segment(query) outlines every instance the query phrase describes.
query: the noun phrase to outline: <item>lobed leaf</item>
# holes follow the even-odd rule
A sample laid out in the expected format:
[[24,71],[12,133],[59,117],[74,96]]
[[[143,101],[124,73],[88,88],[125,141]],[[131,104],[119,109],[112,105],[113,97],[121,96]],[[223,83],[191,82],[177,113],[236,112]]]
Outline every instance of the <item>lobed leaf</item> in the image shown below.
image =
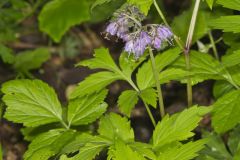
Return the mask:
[[228,1],[224,0],[217,0],[217,3],[223,6],[223,7],[232,9],[236,10],[240,10],[240,1],[238,0],[232,0]]
[[238,101],[240,97],[240,92],[238,89],[237,91],[233,91],[226,94],[217,100],[217,101],[213,106],[213,112],[212,123],[214,130],[218,133],[224,133],[233,128],[240,122],[240,118],[238,113],[240,112],[239,101]]
[[[154,80],[154,78],[151,65],[151,61],[149,59],[149,61],[143,64],[138,70],[138,72],[136,76],[137,80],[138,87],[142,90],[146,89],[147,88],[152,87]],[[155,58],[156,63],[156,67],[159,72],[169,65],[170,64],[175,60],[176,60],[179,55],[180,55],[181,51],[179,48],[173,48],[175,49],[170,49],[161,54],[158,54]]]
[[140,95],[143,101],[148,104],[155,108],[157,107],[157,94],[155,89],[151,88],[148,88],[146,89],[142,91],[141,91]]
[[134,151],[127,145],[120,141],[116,141],[115,143],[115,147],[113,151],[112,150],[112,155],[114,160],[134,160],[132,159],[137,160],[145,160],[145,158],[141,155],[138,153]]
[[226,94],[227,93],[233,90],[234,90],[234,86],[232,86],[229,82],[222,80],[218,80],[220,81],[216,81],[214,84],[213,89],[213,94],[215,98],[219,98]]
[[73,139],[76,135],[76,133],[70,130],[69,131],[65,131],[62,129],[58,129],[54,130],[51,130],[40,135],[33,140],[29,146],[27,151],[25,152],[24,157],[25,160],[30,160],[38,158],[39,160],[44,157],[46,159],[47,159],[54,155],[58,154],[63,146],[64,146]]
[[189,142],[179,147],[170,148],[170,149],[160,154],[160,157],[159,155],[158,160],[190,160],[198,156],[199,154],[198,152],[202,150],[205,146],[204,146],[207,142],[207,140],[206,139],[202,139],[194,142]]
[[84,80],[78,84],[78,85],[70,95],[70,99],[74,99],[79,97],[80,98],[84,96],[92,94],[101,90],[107,86],[108,85],[117,80],[119,80],[123,78],[117,74],[113,73],[114,72],[102,71],[104,72],[100,72],[92,74]]
[[203,159],[206,157],[213,159],[232,159],[232,157],[230,153],[229,153],[221,136],[216,134],[217,133],[212,133],[206,132],[204,131],[202,135],[203,138],[208,139],[208,142],[206,143],[206,147],[202,150],[201,155],[200,157],[203,157],[202,160]]
[[105,102],[104,104],[104,99],[105,99],[107,94],[107,90],[103,90],[103,91],[90,95],[80,98],[78,98],[70,102],[68,106],[68,119],[69,125],[84,125],[93,122],[103,114],[106,110],[108,105]]
[[168,115],[163,118],[161,122],[158,123],[153,133],[153,148],[156,149],[173,142],[185,140],[188,138],[193,136],[195,134],[191,131],[195,128],[196,128],[199,122],[202,118],[202,117],[201,113],[203,108],[194,106],[181,112],[170,117]]
[[70,159],[73,160],[91,160],[95,158],[102,150],[108,146],[109,146],[109,142],[107,140],[100,137],[95,137],[91,142],[87,143],[81,148],[80,149],[79,153]]
[[4,117],[11,121],[18,123],[22,123],[26,126],[33,127],[54,122],[59,122],[63,121],[62,118],[62,110],[61,105],[54,90],[45,83],[39,80],[12,80],[4,83],[2,87],[2,91],[5,95],[4,94],[3,100],[7,106],[7,109]]
[[238,51],[235,51],[231,54],[227,54],[223,56],[222,57],[222,65],[225,67],[231,67],[237,65],[239,65],[240,63],[240,50],[236,50]]
[[138,101],[138,93],[136,91],[132,90],[127,90],[123,92],[122,92],[118,99],[118,105],[121,112],[125,114],[129,117],[130,117],[131,112],[133,108],[134,108]]
[[211,26],[215,29],[221,29],[225,32],[229,32],[238,33],[240,32],[239,24],[240,26],[240,16],[236,15],[232,15],[234,16],[223,16],[219,18],[215,19],[210,22],[210,26]]
[[134,134],[133,130],[130,125],[130,122],[124,117],[120,117],[122,116],[112,113],[110,114],[105,116],[100,119],[98,132],[101,136],[106,137],[109,139],[114,140],[119,139],[124,141],[126,142],[135,140],[134,139]]
[[94,49],[95,55],[94,53],[94,58],[82,61],[75,66],[82,66],[89,67],[91,69],[104,69],[109,70],[115,72],[117,71],[118,73],[119,69],[118,66],[117,66],[109,53],[109,50],[105,48]]

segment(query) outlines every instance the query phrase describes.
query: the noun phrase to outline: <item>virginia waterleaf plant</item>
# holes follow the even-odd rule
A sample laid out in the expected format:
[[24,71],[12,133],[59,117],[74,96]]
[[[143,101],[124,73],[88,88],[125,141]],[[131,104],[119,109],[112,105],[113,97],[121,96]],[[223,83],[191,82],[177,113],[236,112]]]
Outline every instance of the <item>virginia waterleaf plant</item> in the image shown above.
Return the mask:
[[[240,4],[238,0],[229,1],[219,0],[194,1],[189,10],[179,15],[170,24],[155,0],[128,0],[114,12],[105,30],[107,37],[114,36],[122,40],[125,45],[117,63],[113,59],[108,49],[103,47],[94,50],[94,57],[79,62],[75,67],[85,67],[98,70],[81,81],[70,95],[67,106],[61,104],[53,88],[41,80],[12,80],[2,84],[3,102],[7,105],[4,117],[11,122],[23,124],[22,132],[26,140],[30,141],[30,145],[24,155],[24,160],[45,160],[49,159],[72,160],[91,160],[105,153],[108,160],[189,160],[193,159],[204,160],[232,159],[236,160],[240,158],[239,112],[240,82],[239,66],[240,62],[239,31],[239,15],[228,15],[230,12],[212,14],[212,9],[216,8],[240,11]],[[40,23],[40,30],[48,34],[55,42],[59,42],[61,38],[70,27],[91,19],[89,8],[94,13],[94,8],[111,3],[114,0],[97,0],[93,2],[72,0],[53,0],[45,5],[38,18]],[[32,69],[38,68],[49,56],[48,52],[43,49],[38,49],[30,53],[25,53],[15,56],[6,46],[0,46],[0,55],[5,63],[13,64],[14,68],[26,74]],[[170,115],[165,110],[164,99],[161,86],[173,80],[187,85],[188,106],[183,111]],[[142,101],[154,127],[152,136],[148,143],[137,141],[130,120],[132,111],[139,101]],[[193,105],[192,92],[192,87],[206,80],[215,80],[213,91],[215,101],[211,106],[205,107]],[[122,92],[118,98],[117,105],[121,114],[107,112],[108,105],[105,101],[108,94],[107,86],[114,82],[119,80],[127,82],[131,88]],[[213,34],[213,29],[221,29],[226,32],[221,39],[229,48],[223,56],[219,54]],[[202,131],[202,138],[195,138],[195,130],[199,125],[201,121],[207,113],[211,118],[212,131]],[[163,24],[152,24],[144,22],[151,7],[156,10]],[[29,64],[39,50],[47,54],[37,63]],[[203,53],[196,49],[196,42],[204,47],[208,46],[207,52],[212,49],[214,55]],[[157,121],[153,114],[159,107],[161,119]],[[179,22],[184,21],[189,20],[183,29],[179,27]],[[208,38],[210,44],[205,44],[200,40],[204,37]],[[63,9],[67,13],[62,17],[57,16]],[[222,135],[229,135],[223,142]],[[80,14],[75,14],[80,11],[79,7],[83,9]],[[219,14],[224,16],[216,18]],[[93,123],[98,125],[95,129]],[[209,23],[204,18],[209,18]],[[66,24],[62,19],[67,19]],[[49,23],[50,19],[55,22]]]

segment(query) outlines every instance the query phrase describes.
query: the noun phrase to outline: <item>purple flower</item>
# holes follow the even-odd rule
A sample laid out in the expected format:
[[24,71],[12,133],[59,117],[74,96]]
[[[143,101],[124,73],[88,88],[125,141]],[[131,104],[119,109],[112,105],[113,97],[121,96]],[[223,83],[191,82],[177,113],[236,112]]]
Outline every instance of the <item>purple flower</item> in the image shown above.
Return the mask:
[[140,34],[140,38],[139,38],[142,42],[142,44],[147,45],[151,43],[151,37],[148,35],[149,34],[144,31],[141,31]]
[[134,54],[135,58],[139,58],[144,52],[146,48],[150,43],[151,45],[151,38],[148,34],[148,33],[144,31],[139,31],[141,32],[137,32],[137,33],[130,36],[129,35],[124,49],[124,50],[130,54]]
[[107,26],[106,31],[107,32],[111,34],[111,35],[115,35],[117,32],[118,28],[118,24],[116,22],[112,22]]
[[172,38],[173,34],[169,28],[163,25],[159,25],[154,24],[150,25],[151,27],[150,34],[152,38],[152,43],[151,43],[153,48],[157,49],[161,49],[163,43],[167,41],[168,42],[170,43],[170,41]]
[[132,53],[134,48],[134,42],[135,41],[131,40],[126,42],[124,50],[129,53]]
[[165,41],[171,38],[172,38],[173,35],[169,28],[162,25],[160,25],[159,27],[158,25],[157,32],[157,33],[159,37],[160,38]]
[[153,47],[157,49],[160,49],[162,44],[162,40],[158,37],[155,37],[152,42]]
[[143,26],[142,24],[142,20],[144,20],[145,16],[140,11],[137,7],[131,5],[129,6],[124,7],[126,8],[121,9],[114,13],[114,18],[111,23],[107,26],[106,31],[107,32],[111,35],[116,36],[121,39],[126,43],[124,49],[124,50],[130,54],[132,54],[137,58],[144,54],[145,49],[149,46],[152,48],[159,49],[162,47],[164,42],[172,43],[171,42],[173,35],[173,34],[170,29],[166,26],[157,24],[151,24]]
[[119,38],[123,38],[128,32],[129,29],[128,24],[128,22],[129,24],[128,19],[124,18],[119,18],[117,21],[118,27],[117,34],[116,34]]

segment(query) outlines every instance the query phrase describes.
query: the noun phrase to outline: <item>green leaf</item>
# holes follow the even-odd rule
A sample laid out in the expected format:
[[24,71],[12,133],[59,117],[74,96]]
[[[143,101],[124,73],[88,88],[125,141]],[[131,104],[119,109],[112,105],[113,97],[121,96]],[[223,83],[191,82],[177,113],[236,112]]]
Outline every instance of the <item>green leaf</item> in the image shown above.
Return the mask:
[[240,64],[240,50],[236,50],[238,51],[235,51],[231,54],[229,54],[222,56],[222,65],[225,67],[230,67]]
[[[138,87],[142,90],[143,90],[152,86],[154,81],[154,78],[151,65],[151,61],[149,59],[149,61],[143,64],[139,69],[137,75],[137,81]],[[159,72],[169,65],[170,64],[175,60],[176,60],[179,55],[181,52],[182,51],[178,48],[173,48],[175,49],[170,49],[161,54],[158,54],[155,58],[156,63],[156,67],[158,71]]]
[[28,71],[33,69],[37,69],[45,62],[50,58],[50,54],[48,50],[49,49],[44,48],[40,48],[32,51],[28,51],[17,54],[15,58],[14,68],[19,71],[23,72]]
[[0,56],[2,60],[4,63],[13,64],[15,60],[15,58],[13,54],[13,51],[9,48],[8,48],[5,46],[1,44],[0,45]]
[[229,82],[221,80],[218,80],[220,81],[216,81],[214,84],[213,89],[213,94],[215,98],[219,98],[229,92],[233,90],[234,90],[234,88]]
[[69,131],[65,131],[61,129],[56,129],[58,130],[51,130],[48,132],[42,134],[37,137],[32,141],[24,155],[24,159],[27,160],[35,159],[37,156],[40,159],[41,156],[47,159],[56,154],[60,152],[61,148],[67,144],[69,142],[75,137],[76,133],[70,130]]
[[60,41],[62,36],[69,30],[69,28],[77,24],[79,24],[86,21],[90,19],[89,10],[89,2],[88,2],[84,0],[80,1],[72,0],[53,0],[45,5],[40,14],[38,18],[40,23],[39,26],[40,26],[40,30],[46,33],[51,36],[55,42],[59,42]]
[[199,122],[202,118],[200,113],[203,108],[194,106],[181,112],[170,117],[168,115],[164,117],[162,121],[158,123],[154,131],[153,136],[153,145],[154,149],[156,149],[170,143],[177,141],[181,141],[193,136],[194,134],[192,130],[197,127]]
[[240,122],[239,111],[240,113],[239,100],[240,96],[240,92],[238,89],[237,91],[233,91],[227,94],[226,94],[219,99],[217,101],[213,106],[214,107],[213,112],[212,123],[214,130],[218,133],[224,133],[233,128]]
[[131,78],[132,73],[146,58],[145,56],[141,56],[136,62],[135,58],[131,55],[130,57],[129,54],[126,52],[122,52],[124,53],[121,53],[119,60],[119,64],[121,68],[123,73],[128,77]]
[[87,160],[93,160],[96,156],[97,155],[102,151],[100,150],[104,150],[102,149],[106,147],[106,145],[104,144],[100,144],[96,145],[96,144],[89,143],[86,145],[82,148],[81,147],[80,153],[77,154],[77,155],[70,159],[73,160],[78,160],[82,159]]
[[112,151],[113,153],[114,160],[145,160],[145,158],[141,155],[138,153],[134,151],[127,145],[120,141],[116,141],[118,142],[115,142],[115,149]]
[[160,157],[159,155],[158,160],[190,160],[198,156],[199,155],[198,152],[202,150],[207,141],[204,139],[193,142],[189,142],[185,144],[180,147],[177,147],[177,146],[166,151],[160,154]]
[[86,144],[86,145],[81,148],[78,154],[71,158],[71,160],[91,160],[95,158],[101,151],[102,150],[108,146],[109,146],[109,142],[107,140],[100,137],[96,137],[92,140],[93,141]]
[[208,5],[211,10],[213,6],[215,0],[206,0],[206,2]]
[[122,92],[118,99],[118,105],[121,112],[125,114],[129,117],[130,117],[131,112],[133,108],[134,108],[138,101],[138,93],[136,91],[132,90],[127,90],[123,92]]
[[[220,63],[214,58],[210,55],[205,53],[201,53],[196,51],[191,51],[190,54],[190,61],[191,69],[189,74],[191,75],[193,85],[198,83],[204,80],[209,79],[217,79],[215,80],[224,79],[228,79],[228,75]],[[173,65],[174,68],[179,68],[183,70],[185,70],[186,66],[185,65],[185,58],[183,54]]]
[[232,159],[232,157],[228,151],[220,135],[215,134],[217,133],[212,133],[206,132],[204,131],[202,135],[204,139],[205,138],[209,140],[208,141],[206,144],[206,147],[203,149],[201,154],[205,156],[210,157],[215,160],[222,159]]
[[103,5],[102,4],[111,2],[113,0],[96,0],[91,7],[91,10],[97,6],[99,5]]
[[106,111],[107,105],[108,104],[104,103],[104,99],[105,99],[107,94],[107,90],[103,90],[103,91],[96,93],[92,95],[87,96],[80,98],[75,99],[77,100],[70,101],[68,108],[68,119],[69,125],[84,125],[93,122],[98,118]]
[[109,50],[105,48],[100,48],[93,51],[95,51],[94,58],[82,61],[76,65],[78,66],[82,66],[89,67],[91,69],[104,69],[109,70],[114,72],[118,72],[120,71],[118,67],[115,63],[110,54],[109,55]]
[[58,128],[59,128],[60,124],[59,126],[59,123],[51,123],[49,124],[43,125],[35,127],[29,127],[21,128],[21,132],[24,137],[24,140],[28,141],[32,141],[35,138],[41,134],[50,130],[52,130]]
[[89,76],[84,80],[78,84],[78,85],[71,94],[70,97],[70,99],[74,99],[78,97],[80,98],[81,97],[92,94],[101,90],[107,86],[108,85],[117,80],[119,80],[123,78],[117,74],[113,73],[114,72],[102,71],[104,72],[100,72],[92,74]]
[[170,68],[172,69],[167,69],[161,72],[159,75],[160,84],[168,83],[169,82],[173,80],[182,80],[186,79],[189,74],[187,71],[183,70],[184,69]]
[[155,108],[157,107],[157,94],[155,89],[151,88],[148,88],[146,89],[142,91],[141,91],[140,95],[143,101],[148,104]]
[[[92,8],[90,14],[91,14],[91,18],[90,23],[98,23],[108,19],[113,15],[115,11],[121,7],[125,2],[127,0],[99,0],[94,4],[92,5],[95,5],[90,8]],[[103,2],[105,1],[106,3]]]
[[134,139],[134,134],[133,130],[130,125],[130,123],[127,118],[121,116],[113,113],[110,114],[105,116],[100,119],[98,133],[102,136],[107,137],[107,138],[112,140],[119,139],[124,141],[126,142],[135,140]]
[[228,141],[228,145],[230,150],[232,154],[233,155],[237,154],[237,153],[240,148],[240,127],[238,126],[231,132],[230,132]]
[[5,114],[5,118],[14,122],[18,123],[22,123],[26,126],[33,127],[53,122],[57,122],[62,121],[62,110],[61,105],[54,90],[45,83],[39,80],[13,80],[7,82],[2,85],[2,91],[5,95],[4,94],[3,100],[6,104],[8,106]]
[[148,15],[148,13],[152,4],[153,4],[153,1],[151,0],[127,0],[128,3],[133,4],[139,7],[142,12],[146,15]]
[[156,156],[152,150],[152,145],[144,143],[138,142],[133,142],[135,143],[131,143],[127,144],[129,145],[129,148],[130,146],[132,150],[135,151],[144,157],[148,158],[152,160],[156,159]]
[[65,145],[61,150],[60,154],[69,153],[73,153],[79,150],[80,150],[80,148],[84,147],[87,143],[94,142],[96,138],[90,134],[86,133],[84,133],[76,135],[74,139],[72,139],[72,141]]
[[227,32],[240,33],[240,27],[239,29],[240,21],[240,16],[234,15],[232,16],[223,16],[217,19],[215,19],[211,21],[210,22],[210,26],[211,26],[215,29],[221,29],[225,32]]
[[51,150],[51,148],[47,146],[48,147],[42,148],[38,150],[33,153],[32,154],[30,158],[24,158],[27,160],[44,160],[48,159],[56,154],[55,153],[55,152]]
[[[178,16],[175,17],[171,25],[172,29],[175,34],[181,38],[181,40],[185,42],[187,38],[189,27],[192,15],[193,9],[193,7],[191,7],[191,8],[184,12]],[[203,11],[204,10],[199,10],[196,23],[197,24],[195,28],[193,37],[192,42],[194,43],[199,39],[206,35],[209,29],[208,27],[208,23],[210,16],[209,12]]]
[[217,0],[217,3],[223,5],[223,7],[228,8],[235,10],[240,10],[240,1],[238,0],[233,0],[229,1],[223,0]]

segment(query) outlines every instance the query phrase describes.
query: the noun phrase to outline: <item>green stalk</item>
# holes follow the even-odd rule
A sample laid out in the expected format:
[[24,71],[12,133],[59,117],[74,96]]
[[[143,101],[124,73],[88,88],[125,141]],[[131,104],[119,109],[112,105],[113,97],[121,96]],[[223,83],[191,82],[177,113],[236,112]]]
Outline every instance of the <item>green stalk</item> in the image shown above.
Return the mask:
[[158,94],[158,98],[160,109],[160,114],[162,118],[165,116],[165,112],[163,98],[161,87],[159,79],[159,74],[157,70],[154,56],[151,48],[149,46],[149,52],[151,61],[153,74],[155,79],[155,82]]
[[[192,42],[192,40],[194,33],[197,17],[200,4],[201,0],[196,0],[192,16],[189,29],[187,38],[185,47],[184,51],[186,67],[186,68],[189,72],[191,68],[190,63],[190,49]],[[187,86],[188,102],[188,107],[192,106],[192,87],[191,78],[192,77],[188,76],[187,81]]]
[[[143,101],[145,107],[149,116],[154,127],[156,126],[156,122],[150,110],[148,105]],[[139,95],[140,93],[141,92],[131,79],[125,78],[125,79],[138,93]]]
[[156,122],[154,118],[148,105],[143,101],[144,104],[149,116],[154,127],[156,127]]
[[[186,69],[189,70],[190,70],[190,55],[189,57],[190,48],[192,41],[192,39],[196,22],[196,20],[200,3],[200,0],[196,0],[196,1],[192,17],[189,30],[188,35],[187,41],[185,46],[184,48],[181,42],[177,36],[174,36],[174,38],[179,47],[180,48],[184,50],[185,57]],[[188,106],[192,106],[192,90],[191,81],[191,77],[188,77],[187,89],[188,99]],[[157,0],[153,0],[154,5],[165,25],[169,27],[169,25],[167,21],[156,1]]]
[[219,57],[217,49],[215,43],[214,39],[212,35],[212,33],[210,30],[208,33],[209,37],[212,47],[214,55],[217,60],[220,60]]

